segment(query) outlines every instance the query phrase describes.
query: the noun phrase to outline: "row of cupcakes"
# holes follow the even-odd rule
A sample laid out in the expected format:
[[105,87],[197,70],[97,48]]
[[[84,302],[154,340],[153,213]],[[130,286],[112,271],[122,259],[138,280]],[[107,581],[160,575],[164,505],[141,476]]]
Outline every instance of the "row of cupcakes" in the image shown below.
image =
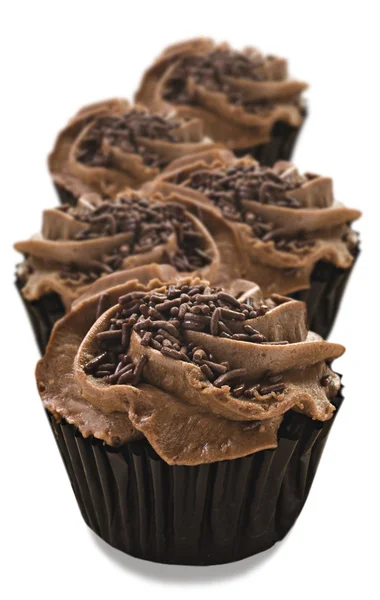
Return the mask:
[[38,388],[86,524],[110,544],[134,556],[169,563],[212,564],[240,559],[265,549],[284,537],[296,520],[307,497],[328,434],[342,400],[340,377],[331,368],[331,362],[345,351],[342,346],[324,341],[332,326],[349,275],[358,253],[358,237],[350,226],[361,214],[334,201],[331,178],[301,172],[288,160],[307,111],[301,96],[305,84],[288,79],[285,61],[249,48],[241,53],[203,38],[169,47],[143,77],[134,105],[120,98],[84,107],[59,135],[49,158],[49,168],[62,205],[44,211],[41,233],[15,245],[25,258],[17,269],[17,284],[44,356],[36,367]]
[[75,206],[68,204],[44,211],[41,234],[17,243],[15,247],[27,257],[18,267],[18,284],[33,322],[41,348],[45,347],[54,321],[66,311],[94,280],[106,278],[111,283],[115,272],[150,263],[171,264],[181,273],[207,277],[213,285],[223,285],[236,278],[245,278],[257,282],[266,294],[273,293],[288,294],[307,303],[310,327],[326,338],[331,330],[345,286],[358,253],[358,237],[349,224],[360,216],[359,211],[347,208],[334,199],[331,179],[308,173],[302,176],[290,162],[279,161],[272,167],[263,167],[249,156],[237,158],[227,149],[212,148],[174,160],[154,179],[146,183],[137,191],[125,190],[108,199],[97,193],[82,194]]
[[137,105],[133,108],[126,100],[115,99],[91,105],[80,110],[58,137],[55,147],[49,158],[49,168],[63,202],[74,201],[84,192],[93,191],[108,196],[123,190],[127,186],[135,188],[154,177],[174,159],[222,144],[240,156],[250,154],[263,165],[272,165],[278,160],[289,160],[296,138],[305,120],[306,106],[300,94],[308,85],[288,78],[286,59],[263,55],[252,47],[240,52],[231,49],[227,43],[218,45],[208,39],[196,39],[169,47],[145,73],[135,97]]

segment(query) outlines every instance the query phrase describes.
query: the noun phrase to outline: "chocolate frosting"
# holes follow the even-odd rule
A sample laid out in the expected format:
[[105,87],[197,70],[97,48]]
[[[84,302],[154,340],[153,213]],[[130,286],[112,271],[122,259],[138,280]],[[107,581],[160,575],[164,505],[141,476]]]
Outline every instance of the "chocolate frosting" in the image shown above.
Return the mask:
[[354,260],[351,251],[357,244],[357,236],[348,225],[362,215],[359,211],[348,208],[333,199],[332,179],[311,174],[301,175],[293,164],[283,161],[276,163],[273,168],[262,167],[249,156],[239,159],[226,151],[212,150],[197,157],[189,157],[175,162],[155,180],[145,186],[148,193],[157,192],[168,200],[182,203],[204,223],[215,239],[221,236],[227,248],[225,274],[230,273],[230,278],[239,277],[256,281],[267,295],[274,292],[286,294],[309,287],[311,272],[318,261],[326,261],[344,269],[349,268]]
[[[169,464],[193,465],[240,457],[277,445],[277,431],[285,412],[292,409],[322,421],[332,417],[334,408],[330,401],[339,388],[339,379],[325,363],[344,353],[343,346],[325,342],[318,335],[306,332],[304,304],[280,296],[264,299],[258,287],[250,282],[239,280],[230,285],[229,295],[219,291],[219,296],[242,307],[251,306],[255,317],[228,321],[235,337],[225,338],[215,333],[182,329],[183,343],[191,344],[193,360],[178,360],[144,343],[146,320],[142,315],[132,329],[128,349],[128,360],[141,366],[138,381],[123,383],[123,376],[111,385],[111,379],[88,368],[98,360],[100,338],[117,335],[110,327],[131,298],[146,298],[140,302],[158,302],[166,294],[177,299],[182,289],[189,290],[189,294],[199,291],[202,298],[214,297],[208,283],[197,278],[161,281],[167,274],[156,267],[141,267],[136,279],[137,272],[124,272],[124,282],[107,291],[107,305],[112,307],[99,316],[99,297],[104,298],[102,292],[90,294],[76,303],[75,308],[56,324],[44,357],[37,365],[37,381],[43,404],[58,419],[63,418],[75,425],[85,437],[92,435],[116,446],[132,440],[146,438],[161,457]],[[227,383],[209,380],[200,364],[195,362],[195,350],[203,347],[225,369],[243,369],[248,385],[271,378],[283,381],[275,394],[270,388],[253,387],[260,392],[243,398]],[[242,342],[240,331],[250,329],[255,328],[255,338]]]
[[177,114],[189,118],[201,118],[204,124],[206,134],[216,141],[222,142],[232,149],[243,149],[267,142],[270,138],[272,128],[276,122],[283,121],[294,127],[299,127],[303,120],[303,109],[299,94],[308,86],[304,83],[288,79],[287,70],[287,63],[284,59],[271,56],[264,56],[257,49],[247,48],[241,52],[233,51],[227,43],[217,44],[212,39],[198,38],[169,46],[145,73],[135,97],[137,102],[144,104],[152,110],[161,110],[175,109]]
[[28,257],[19,267],[18,273],[24,284],[21,292],[28,301],[35,300],[46,294],[53,292],[58,293],[67,311],[75,299],[84,294],[94,280],[104,280],[105,287],[114,285],[118,272],[138,266],[156,263],[167,264],[168,271],[171,275],[177,271],[185,273],[193,272],[217,280],[217,273],[223,271],[220,251],[204,225],[193,215],[184,211],[181,206],[171,206],[156,199],[147,200],[134,192],[122,194],[116,199],[105,202],[96,194],[82,196],[75,208],[66,206],[43,211],[42,232],[26,241],[16,243],[14,248]]
[[203,125],[199,119],[174,116],[172,110],[170,115],[162,116],[150,113],[143,106],[133,106],[125,99],[111,99],[84,107],[74,116],[60,133],[48,160],[49,169],[56,185],[70,191],[76,198],[87,193],[95,192],[105,197],[112,197],[127,187],[137,188],[143,183],[157,176],[161,169],[174,159],[215,146],[203,134]]

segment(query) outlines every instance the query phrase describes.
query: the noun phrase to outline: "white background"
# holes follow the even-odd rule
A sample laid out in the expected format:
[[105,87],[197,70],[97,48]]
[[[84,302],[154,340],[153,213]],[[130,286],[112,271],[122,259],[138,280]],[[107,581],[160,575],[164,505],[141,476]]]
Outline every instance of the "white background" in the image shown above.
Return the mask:
[[[1,566],[0,591],[4,599],[128,598],[152,595],[156,598],[243,598],[288,599],[348,597],[379,598],[378,570],[379,508],[379,352],[375,341],[379,335],[379,202],[380,182],[378,162],[380,140],[379,55],[379,24],[375,1],[222,1],[75,1],[14,1],[3,4],[0,35],[2,70],[0,145],[1,159],[1,214],[2,298],[1,358],[2,392],[0,402],[1,455]],[[136,560],[111,549],[92,534],[82,520],[36,392],[33,373],[38,354],[24,310],[13,288],[14,266],[19,257],[10,248],[15,239],[24,239],[40,228],[41,210],[57,203],[46,169],[46,156],[60,127],[84,104],[111,96],[132,96],[141,73],[166,44],[197,35],[209,35],[219,41],[228,40],[238,48],[249,44],[289,58],[292,75],[312,83],[307,95],[311,112],[294,157],[298,167],[334,177],[336,198],[366,213],[357,226],[362,235],[362,251],[331,338],[346,345],[348,353],[336,363],[336,369],[344,373],[346,399],[331,435],[306,507],[287,540],[268,552],[235,564],[210,568],[167,567]]]

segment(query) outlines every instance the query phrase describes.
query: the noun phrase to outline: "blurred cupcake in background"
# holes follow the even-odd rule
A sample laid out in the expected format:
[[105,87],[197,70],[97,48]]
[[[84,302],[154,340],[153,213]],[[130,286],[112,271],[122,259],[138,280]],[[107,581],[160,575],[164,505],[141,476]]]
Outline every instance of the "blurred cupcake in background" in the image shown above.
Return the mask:
[[205,134],[217,142],[221,142],[240,156],[249,153],[264,165],[271,165],[278,160],[288,160],[291,156],[297,137],[307,114],[302,94],[308,84],[288,78],[286,59],[266,55],[251,47],[240,51],[233,50],[227,43],[217,44],[209,38],[198,38],[169,46],[145,73],[135,96],[136,101],[145,105],[154,111],[175,110],[178,115],[188,118],[198,118],[203,121]]
[[[28,240],[16,243],[14,247],[26,257],[17,268],[17,284],[30,317],[41,351],[45,349],[52,326],[93,283],[101,279],[105,286],[114,284],[117,272],[145,265],[166,264],[171,272],[195,273],[217,279],[219,273],[229,273],[220,252],[229,257],[228,246],[222,244],[221,252],[210,233],[194,214],[189,213],[179,204],[149,200],[133,191],[104,202],[96,195],[82,197],[75,208],[69,205],[44,211],[41,233]],[[223,222],[217,240],[224,234]]]
[[310,173],[302,175],[292,163],[280,161],[270,168],[264,167],[248,156],[240,159],[215,149],[198,157],[190,157],[175,162],[152,183],[147,186],[150,193],[159,192],[166,200],[182,204],[207,225],[217,215],[228,229],[239,256],[239,276],[257,282],[266,294],[275,293],[288,294],[307,303],[310,328],[324,337],[328,335],[333,324],[345,287],[359,251],[358,235],[351,229],[351,222],[359,218],[361,213],[357,210],[349,209],[334,199],[331,179]]
[[165,116],[151,113],[144,107],[131,105],[126,99],[112,99],[84,107],[70,121],[58,136],[48,161],[49,168],[60,199],[64,203],[75,204],[79,196],[93,191],[104,197],[113,197],[127,187],[137,188],[143,183],[153,178],[174,159],[215,146],[210,140],[204,137],[202,121],[195,118],[187,119],[173,115],[173,111]]

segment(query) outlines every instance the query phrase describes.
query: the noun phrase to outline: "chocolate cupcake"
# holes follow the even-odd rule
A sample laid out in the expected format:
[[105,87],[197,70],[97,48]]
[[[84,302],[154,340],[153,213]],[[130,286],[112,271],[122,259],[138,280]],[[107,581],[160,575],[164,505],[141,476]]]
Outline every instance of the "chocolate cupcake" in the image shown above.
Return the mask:
[[146,72],[136,95],[136,100],[154,110],[174,109],[178,115],[188,118],[199,118],[203,121],[205,134],[226,145],[240,156],[250,153],[264,165],[271,165],[278,160],[288,160],[291,156],[296,139],[306,115],[305,104],[301,97],[301,92],[307,88],[306,84],[288,78],[286,59],[264,55],[254,48],[247,48],[241,52],[233,50],[227,43],[217,44],[210,39],[200,38],[187,41],[168,47]]
[[44,351],[52,326],[91,285],[98,280],[106,279],[105,287],[115,284],[118,272],[135,267],[154,264],[167,264],[170,272],[197,273],[214,279],[222,264],[220,251],[207,229],[195,216],[185,211],[183,206],[153,199],[149,201],[135,192],[119,195],[115,200],[102,201],[96,194],[81,197],[76,207],[65,205],[59,208],[44,211],[42,233],[26,241],[16,243],[15,248],[27,257],[17,268],[17,283],[30,316],[40,349]]
[[203,136],[203,124],[199,119],[176,117],[172,114],[167,116],[150,113],[146,108],[130,105],[128,101],[120,99],[113,99],[88,106],[79,111],[58,136],[53,150],[49,157],[49,168],[61,202],[75,204],[80,195],[94,192],[106,197],[113,197],[127,187],[136,188],[157,175],[161,169],[174,159],[215,146]]
[[256,285],[246,281],[237,281],[227,290],[215,288],[200,279],[190,278],[167,282],[134,280],[125,272],[125,283],[108,289],[105,308],[104,294],[92,293],[55,325],[46,353],[37,366],[38,387],[84,519],[93,530],[112,546],[139,558],[168,563],[204,565],[235,561],[266,549],[284,536],[294,523],[306,499],[337,407],[341,404],[340,379],[326,364],[344,352],[343,346],[326,342],[306,329],[305,304],[277,295],[265,299]]
[[330,332],[347,282],[358,252],[358,237],[349,224],[360,216],[360,212],[346,207],[334,200],[331,179],[310,173],[301,175],[293,164],[280,160],[272,168],[264,167],[249,157],[237,159],[231,154],[212,150],[196,160],[194,156],[171,164],[170,172],[164,173],[148,186],[150,191],[159,191],[163,197],[172,202],[181,203],[207,225],[218,216],[230,230],[231,243],[239,257],[237,267],[232,275],[249,279],[258,283],[266,294],[277,293],[290,295],[307,303],[310,327],[324,337]]

